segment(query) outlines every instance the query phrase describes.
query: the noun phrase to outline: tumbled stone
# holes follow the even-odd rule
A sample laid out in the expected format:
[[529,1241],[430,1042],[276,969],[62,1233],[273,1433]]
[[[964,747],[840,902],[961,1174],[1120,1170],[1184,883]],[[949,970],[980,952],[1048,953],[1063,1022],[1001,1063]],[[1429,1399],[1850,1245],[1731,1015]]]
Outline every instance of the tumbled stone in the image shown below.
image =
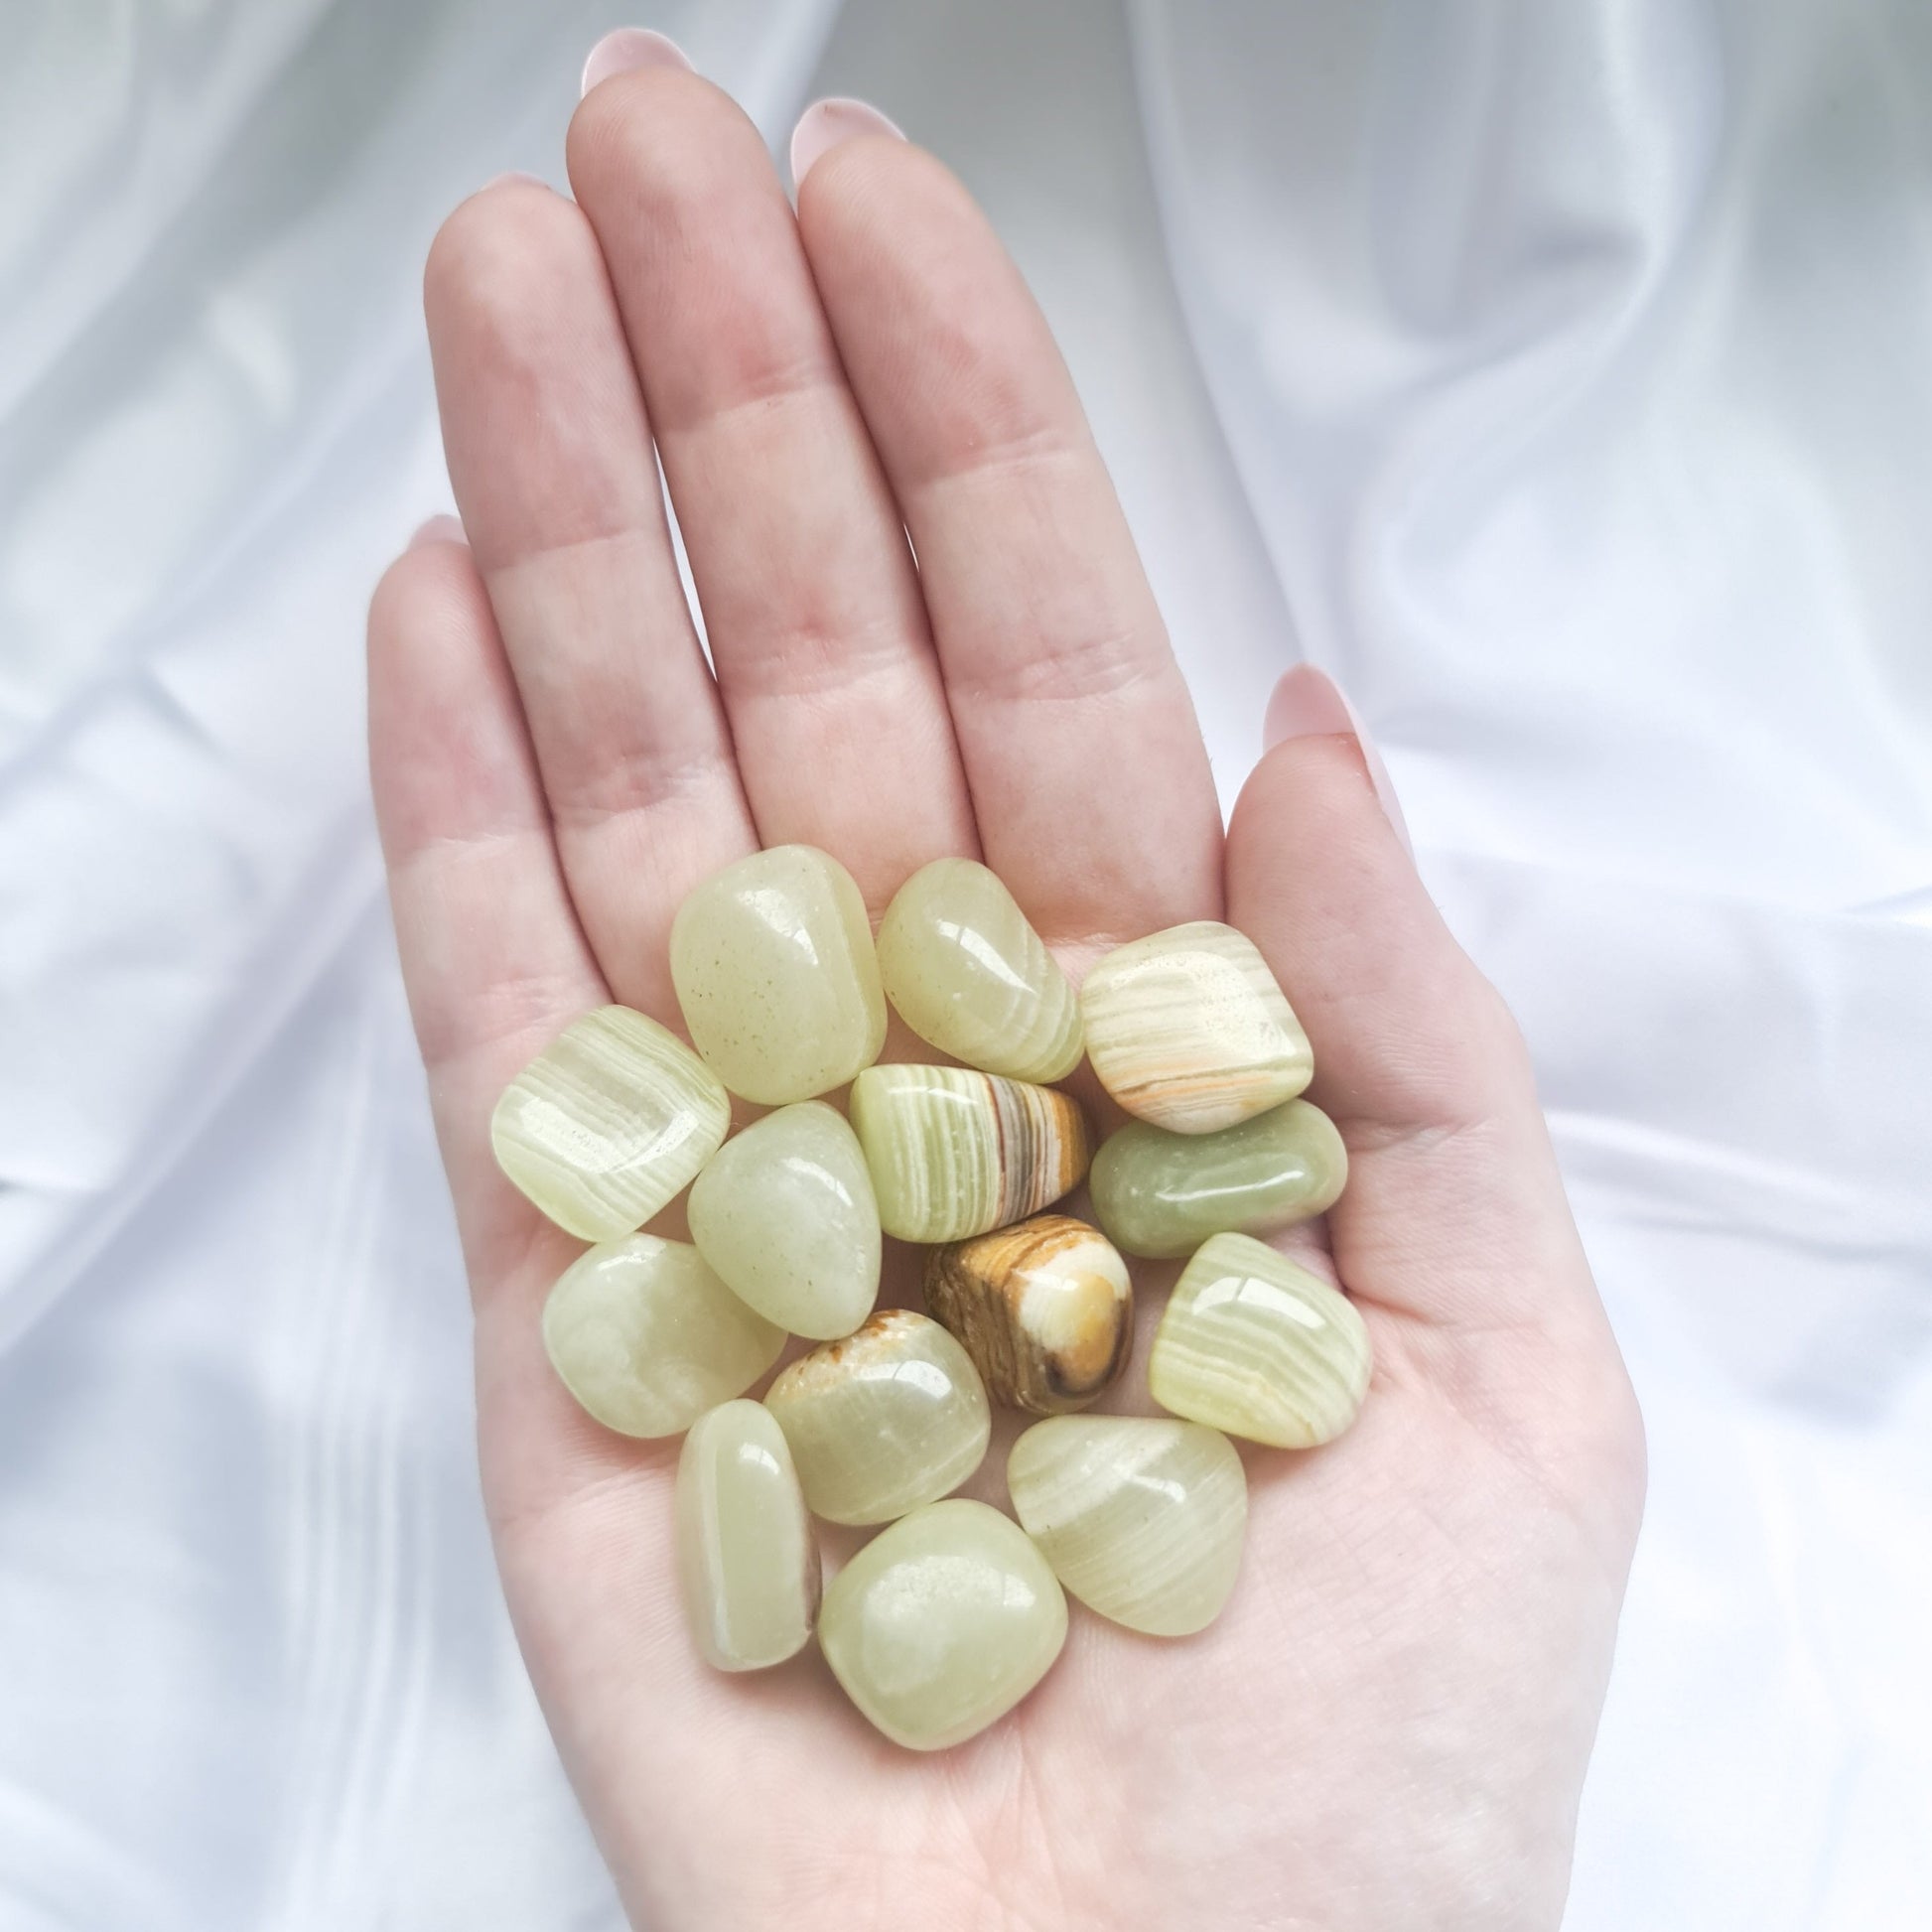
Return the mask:
[[1070,1216],[1044,1215],[959,1243],[932,1249],[925,1258],[924,1293],[927,1309],[966,1348],[996,1402],[1048,1417],[1086,1407],[1117,1380],[1126,1366],[1132,1340],[1133,1299],[1130,1277],[1122,1258],[1099,1231]]
[[687,1208],[693,1242],[729,1287],[758,1311],[792,1333],[820,1340],[848,1334],[865,1320],[878,1297],[882,1243],[878,1209],[862,1149],[845,1117],[823,1102],[804,1102],[771,1113],[728,1141],[694,1181]]
[[884,1522],[949,1493],[980,1467],[990,1440],[990,1407],[977,1370],[957,1340],[938,1324],[916,1311],[882,1310],[854,1334],[824,1344],[785,1367],[766,1394],[766,1405],[783,1429],[811,1510],[828,1521],[856,1525]]
[[1313,1070],[1308,1039],[1266,963],[1250,940],[1224,923],[1201,921],[1164,930],[1116,949],[1092,967],[1079,994],[1088,1055],[1103,1086],[1128,1113],[1179,1134],[1203,1134],[1234,1125],[1298,1096]]
[[984,864],[948,857],[925,865],[902,886],[888,909],[876,942],[882,978],[889,1001],[915,1034],[942,1052],[981,1070],[1032,1082],[1060,1080],[1079,1063],[1083,1031],[1073,988],[1004,884]]
[[1008,1461],[1009,1488],[1019,1519],[1067,1590],[1100,1614],[1140,1632],[1162,1636],[1190,1635],[1215,1620],[1232,1590],[1241,1565],[1247,1513],[1246,1481],[1239,1455],[1224,1435],[1195,1423],[1162,1418],[1059,1417],[1035,1425],[1018,1438]]
[[675,1489],[676,1543],[680,1586],[694,1642],[708,1663],[724,1671],[768,1668],[792,1656],[810,1640],[819,1606],[821,1575],[818,1548],[785,1439],[772,1416],[759,1402],[738,1399],[713,1408],[692,1426],[680,1453]]
[[815,848],[791,844],[762,851],[729,865],[690,893],[676,914],[669,940],[670,969],[680,1005],[696,1050],[731,1091],[759,1104],[779,1105],[808,1099],[841,1086],[877,1057],[886,1036],[887,1015],[867,910],[857,885],[840,863]]
[[1341,1194],[1348,1167],[1342,1138],[1324,1113],[1300,1098],[1235,1126],[1200,1135],[1178,1135],[1145,1122],[1131,1122],[1110,1136],[1095,1155],[1089,1178],[1096,1219],[1122,1250],[1141,1257],[1172,1258],[1189,1254],[1211,1235],[1225,1231],[1260,1235],[1325,1212]]
[[820,1646],[835,1675],[861,1713],[885,1735],[906,1748],[937,1751],[981,1732],[1021,1702],[1048,1672],[1063,1646],[1068,1623],[1063,1591],[1043,1557],[1022,1530],[998,1510],[976,1500],[953,1499],[924,1506],[882,1532],[843,1568],[827,1589],[819,1623]]
[[965,1239],[1035,1213],[1076,1186],[1087,1171],[1091,1148],[1085,1116],[1076,1102],[1055,1090],[962,1068],[892,1063],[867,1069],[854,1083],[850,1100],[852,1122],[864,1147],[885,1231],[904,1240],[932,1243]]
[[613,1005],[576,1020],[513,1079],[495,1106],[490,1125],[491,1146],[502,1173],[550,1219],[585,1241],[609,1241],[634,1230],[658,1212],[688,1183],[722,1143],[729,1125],[729,1099],[716,1077],[676,1036],[644,1015]]
[[1287,1257],[1246,1235],[1225,1232],[1208,1239],[1181,1272],[1149,1354],[1149,1387],[1155,1402],[1172,1413],[1248,1440],[1284,1448],[1313,1448],[1343,1433],[1359,1411],[1371,1374],[1370,1342],[1360,1314],[1346,1297]]
[[784,1333],[734,1296],[691,1245],[639,1233],[590,1250],[559,1278],[546,1301],[541,1321],[545,1346],[559,1376],[588,1413],[611,1429],[639,1439],[674,1435],[690,1427],[707,1409],[743,1393],[773,1365],[784,1344]]

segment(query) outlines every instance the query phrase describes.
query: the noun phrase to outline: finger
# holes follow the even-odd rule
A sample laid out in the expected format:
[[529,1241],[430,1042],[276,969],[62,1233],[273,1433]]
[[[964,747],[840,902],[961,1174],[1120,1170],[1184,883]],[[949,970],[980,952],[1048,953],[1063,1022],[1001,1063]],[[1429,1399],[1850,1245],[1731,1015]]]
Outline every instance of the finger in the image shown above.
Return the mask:
[[537,184],[506,181],[469,200],[446,222],[429,255],[425,299],[451,477],[526,715],[563,867],[582,925],[619,1000],[675,1021],[665,951],[670,917],[689,887],[754,844],[723,714],[679,583],[647,423],[595,235],[576,207]]
[[1117,499],[1045,322],[990,227],[956,181],[932,158],[895,138],[846,139],[812,163],[799,187],[799,226],[839,351],[911,535],[986,858],[1055,939],[1136,934],[1219,909],[1220,817],[1194,714]]
[[[551,836],[547,808],[515,692],[481,578],[464,543],[444,537],[414,546],[386,573],[372,600],[368,626],[370,776],[387,865],[399,954],[461,1227],[479,1294],[491,1294],[508,1257],[526,1254],[545,1223],[497,1172],[487,1141],[489,1111],[507,1081],[571,1020],[610,997],[575,917]],[[558,1267],[571,1248],[558,1237]]]
[[850,868],[877,908],[917,865],[939,855],[977,851],[964,780],[904,530],[841,369],[786,199],[757,129],[726,95],[688,70],[658,67],[598,85],[576,112],[568,145],[572,181],[609,265],[696,585],[751,810],[765,844],[799,840],[833,850]]
[[1544,1128],[1525,1046],[1502,1001],[1448,931],[1376,793],[1374,780],[1336,693],[1314,732],[1289,738],[1269,752],[1244,787],[1228,830],[1227,917],[1261,947],[1308,1031],[1315,1055],[1311,1096],[1335,1121],[1349,1149],[1349,1185],[1329,1218],[1334,1257],[1342,1281],[1356,1296],[1439,1325],[1471,1330],[1601,1328],[1601,1318]]

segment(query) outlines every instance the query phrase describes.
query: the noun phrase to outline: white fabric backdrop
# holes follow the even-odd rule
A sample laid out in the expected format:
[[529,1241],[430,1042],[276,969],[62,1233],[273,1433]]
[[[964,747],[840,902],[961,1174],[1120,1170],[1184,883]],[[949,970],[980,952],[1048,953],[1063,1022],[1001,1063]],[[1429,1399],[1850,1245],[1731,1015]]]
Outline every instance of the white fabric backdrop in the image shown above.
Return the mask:
[[[956,164],[989,205],[1061,331],[1192,680],[1225,795],[1239,786],[1272,677],[1304,651],[1343,677],[1381,740],[1433,889],[1527,1026],[1583,1225],[1650,1418],[1654,1489],[1580,1851],[1571,1932],[1916,1932],[1932,1921],[1932,9],[1899,0],[667,0],[655,16],[779,138],[814,88],[867,92]],[[583,51],[620,12],[599,0],[0,0],[0,1927],[23,1932],[610,1929],[617,1914],[528,1694],[498,1600],[474,1488],[464,1296],[381,903],[361,766],[359,625],[368,584],[416,518],[446,504],[414,282],[439,211],[502,167],[552,175]]]

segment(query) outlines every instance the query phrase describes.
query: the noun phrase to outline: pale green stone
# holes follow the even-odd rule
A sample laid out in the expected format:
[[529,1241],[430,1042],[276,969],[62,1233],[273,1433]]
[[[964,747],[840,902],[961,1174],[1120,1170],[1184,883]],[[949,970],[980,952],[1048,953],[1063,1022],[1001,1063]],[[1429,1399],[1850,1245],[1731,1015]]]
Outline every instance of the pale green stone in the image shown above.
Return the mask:
[[1071,1190],[1086,1173],[1091,1148],[1085,1117],[1077,1103],[1059,1091],[962,1068],[892,1063],[869,1068],[854,1082],[850,1101],[852,1122],[866,1154],[884,1230],[899,1239],[931,1243],[966,1239],[1031,1215]]
[[1069,1416],[1038,1423],[1020,1436],[1009,1457],[1008,1483],[1018,1517],[1068,1591],[1102,1615],[1144,1633],[1167,1636],[1190,1635],[1215,1620],[1232,1590],[1240,1568],[1247,1515],[1246,1483],[1240,1457],[1224,1435],[1195,1423],[1158,1418]]
[[1090,1185],[1096,1217],[1110,1238],[1129,1254],[1170,1259],[1189,1254],[1209,1236],[1223,1231],[1260,1235],[1325,1212],[1341,1194],[1348,1168],[1342,1138],[1323,1112],[1300,1098],[1233,1127],[1202,1135],[1177,1135],[1144,1122],[1131,1122],[1104,1141],[1091,1166]]
[[604,1425],[629,1437],[656,1438],[684,1432],[707,1410],[742,1393],[770,1368],[783,1348],[784,1333],[735,1297],[692,1246],[639,1233],[590,1250],[559,1278],[546,1301],[542,1320],[544,1343],[558,1375],[585,1409]]
[[912,1031],[940,1051],[987,1072],[1034,1082],[1060,1080],[1080,1062],[1083,1035],[1073,988],[1004,884],[984,865],[958,857],[932,861],[910,877],[893,899],[877,937],[879,963],[887,997]]
[[1066,1639],[1065,1595],[1042,1555],[1011,1519],[980,1501],[954,1499],[930,1504],[889,1527],[855,1556],[827,1587],[819,1624],[820,1647],[838,1679],[864,1717],[896,1743],[916,1750],[944,1749],[982,1731],[1021,1702],[1050,1670]]
[[720,1670],[741,1671],[773,1666],[795,1654],[810,1640],[820,1600],[821,1558],[785,1439],[774,1420],[759,1402],[739,1399],[710,1410],[693,1425],[682,1447],[676,1480],[676,1543],[680,1585],[694,1642],[707,1661]]
[[693,1242],[726,1284],[759,1313],[793,1333],[821,1340],[848,1334],[866,1319],[878,1297],[882,1243],[878,1209],[862,1149],[850,1125],[833,1107],[814,1101],[785,1107],[757,1122],[726,1143],[693,1183],[687,1208]]
[[1283,1448],[1311,1448],[1334,1439],[1354,1421],[1372,1373],[1369,1337],[1361,1316],[1346,1297],[1277,1251],[1241,1233],[1223,1233],[1210,1238],[1182,1270],[1157,1332],[1149,1362],[1149,1389],[1156,1403],[1173,1413],[1246,1439]]
[[489,1129],[495,1158],[506,1176],[552,1220],[585,1241],[608,1241],[636,1229],[660,1210],[687,1184],[721,1144],[729,1127],[730,1101],[716,1077],[673,1034],[641,1014],[614,1005],[578,1019],[516,1076],[496,1104]]
[[939,1324],[914,1311],[883,1310],[852,1335],[824,1344],[790,1364],[774,1381],[764,1400],[786,1435],[810,1509],[831,1522],[859,1525],[886,1521],[951,1492],[978,1468],[989,1445],[991,1420],[989,1400],[977,1371],[959,1342]]
[[1307,1037],[1266,963],[1250,940],[1228,925],[1201,920],[1156,933],[1106,954],[1088,973],[1079,995],[1088,1056],[1104,1087],[1127,1112],[1176,1133],[1203,1134],[1234,1125],[1298,1096],[1311,1077],[1312,1062]]
[[691,1038],[706,1062],[730,1090],[759,1104],[778,1105],[808,1099],[843,1085],[877,1057],[886,1036],[887,1015],[867,910],[856,883],[838,861],[811,847],[790,844],[756,853],[723,869],[687,896],[673,922],[668,949],[673,981]]

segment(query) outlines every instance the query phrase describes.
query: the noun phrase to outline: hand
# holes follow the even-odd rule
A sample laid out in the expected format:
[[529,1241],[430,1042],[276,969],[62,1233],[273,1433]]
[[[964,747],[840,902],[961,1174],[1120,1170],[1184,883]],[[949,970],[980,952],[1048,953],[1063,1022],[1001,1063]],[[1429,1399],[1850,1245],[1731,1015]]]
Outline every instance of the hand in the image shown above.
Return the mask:
[[[1351,1932],[1555,1927],[1643,1486],[1640,1425],[1564,1200],[1521,1041],[1499,1001],[1446,932],[1345,730],[1289,739],[1262,759],[1224,837],[1192,712],[1111,487],[1043,321],[980,213],[934,159],[883,133],[844,141],[809,171],[795,220],[756,131],[727,97],[691,73],[660,66],[599,84],[569,130],[575,204],[531,183],[496,184],[453,213],[431,252],[426,299],[451,472],[468,535],[420,542],[383,579],[369,622],[372,760],[398,935],[475,1295],[481,1460],[505,1590],[542,1703],[630,1913],[654,1932],[1022,1926]],[[712,1674],[686,1640],[672,1573],[673,1443],[625,1442],[588,1421],[547,1369],[537,1329],[542,1296],[577,1250],[499,1177],[486,1139],[497,1092],[572,1017],[614,998],[675,1024],[665,934],[686,890],[759,842],[821,845],[851,867],[876,913],[913,868],[942,853],[983,854],[1076,975],[1106,945],[1183,920],[1226,916],[1262,946],[1314,1042],[1317,1099],[1346,1135],[1353,1178],[1331,1221],[1332,1267],[1371,1324],[1377,1372],[1358,1426],[1324,1451],[1247,1453],[1253,1508],[1244,1577],[1220,1623],[1185,1644],[1140,1638],[1078,1609],[1059,1665],[1018,1713],[955,1751],[921,1758],[872,1733],[813,1652],[760,1678]],[[688,617],[659,495],[656,443],[707,621],[715,683]],[[979,1493],[1002,1496],[997,1440]],[[1167,1282],[1139,1269],[1150,1315]],[[1129,1386],[1145,1389],[1145,1319]]]

